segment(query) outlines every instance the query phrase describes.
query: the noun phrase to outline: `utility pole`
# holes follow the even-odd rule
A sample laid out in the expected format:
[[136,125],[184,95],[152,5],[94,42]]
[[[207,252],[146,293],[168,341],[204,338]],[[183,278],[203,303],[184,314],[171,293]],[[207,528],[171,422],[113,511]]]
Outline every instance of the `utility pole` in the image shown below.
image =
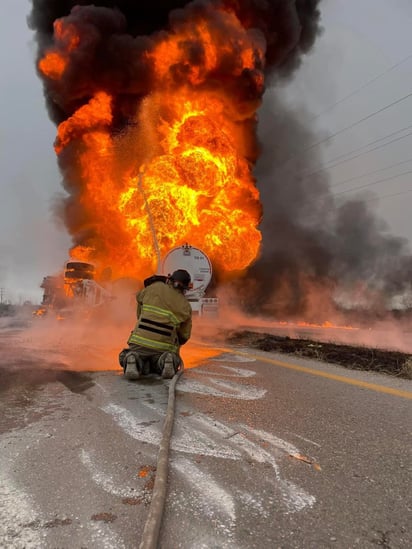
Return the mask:
[[3,299],[5,291],[5,289],[4,288],[0,288],[0,304],[3,304]]

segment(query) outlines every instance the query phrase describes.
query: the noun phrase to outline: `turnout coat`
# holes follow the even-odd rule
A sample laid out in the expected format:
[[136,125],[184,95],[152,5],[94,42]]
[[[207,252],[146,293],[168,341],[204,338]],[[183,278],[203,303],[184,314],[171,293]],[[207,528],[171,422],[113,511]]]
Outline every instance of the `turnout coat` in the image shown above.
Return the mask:
[[182,292],[169,284],[159,281],[151,284],[139,292],[136,297],[137,303],[137,323],[128,340],[128,345],[138,345],[159,352],[173,352],[178,354],[180,346],[187,342],[191,336],[192,322],[192,310],[189,302]]

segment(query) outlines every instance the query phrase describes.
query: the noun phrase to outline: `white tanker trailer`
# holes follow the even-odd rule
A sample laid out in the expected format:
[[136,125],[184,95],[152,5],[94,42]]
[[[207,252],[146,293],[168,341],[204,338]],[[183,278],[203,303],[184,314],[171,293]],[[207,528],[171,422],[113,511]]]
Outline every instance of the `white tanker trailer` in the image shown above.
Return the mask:
[[192,284],[192,288],[185,294],[191,305],[193,312],[200,316],[207,315],[212,316],[218,313],[218,297],[206,297],[206,292],[210,286],[213,272],[211,262],[209,258],[203,251],[198,248],[185,244],[174,248],[167,253],[161,261],[159,274],[166,277],[178,269],[184,269],[188,271],[191,277]]

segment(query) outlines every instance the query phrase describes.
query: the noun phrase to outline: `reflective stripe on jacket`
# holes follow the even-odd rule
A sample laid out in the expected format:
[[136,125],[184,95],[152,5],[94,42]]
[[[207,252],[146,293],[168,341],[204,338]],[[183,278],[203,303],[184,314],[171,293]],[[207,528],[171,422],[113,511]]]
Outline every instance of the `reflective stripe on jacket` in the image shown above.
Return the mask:
[[155,282],[141,291],[137,296],[137,322],[127,344],[135,344],[161,351],[169,351],[177,353],[181,344],[190,339],[192,323],[192,310],[189,302],[181,292],[170,285],[160,282]]

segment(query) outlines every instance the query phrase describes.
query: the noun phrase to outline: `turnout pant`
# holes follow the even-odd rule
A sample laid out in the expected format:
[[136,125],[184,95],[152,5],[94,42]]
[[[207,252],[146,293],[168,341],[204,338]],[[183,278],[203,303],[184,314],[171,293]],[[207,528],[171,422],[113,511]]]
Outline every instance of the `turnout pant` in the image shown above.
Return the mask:
[[170,352],[159,351],[154,349],[150,349],[142,346],[132,344],[127,348],[123,349],[119,354],[119,364],[124,369],[126,365],[126,358],[129,353],[135,354],[137,360],[136,360],[139,371],[142,375],[155,374],[161,375],[163,368],[165,359],[168,354],[172,355],[175,371],[176,372],[181,365],[181,359],[178,354]]

